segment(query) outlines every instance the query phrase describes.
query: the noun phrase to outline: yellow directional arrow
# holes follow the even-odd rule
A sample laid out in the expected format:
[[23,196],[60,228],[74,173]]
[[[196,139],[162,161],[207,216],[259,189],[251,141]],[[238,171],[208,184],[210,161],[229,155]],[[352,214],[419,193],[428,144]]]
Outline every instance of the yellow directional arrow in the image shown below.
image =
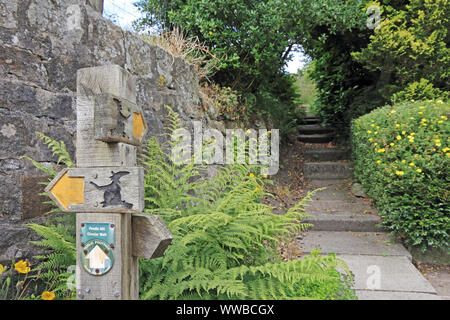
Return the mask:
[[142,113],[134,113],[133,118],[133,136],[137,139],[142,139],[143,135],[144,135],[146,130],[146,126]]
[[68,169],[63,169],[47,187],[45,190],[50,197],[54,200],[61,209],[68,211],[68,205],[80,204],[84,204],[84,178],[78,178],[69,177],[68,173]]

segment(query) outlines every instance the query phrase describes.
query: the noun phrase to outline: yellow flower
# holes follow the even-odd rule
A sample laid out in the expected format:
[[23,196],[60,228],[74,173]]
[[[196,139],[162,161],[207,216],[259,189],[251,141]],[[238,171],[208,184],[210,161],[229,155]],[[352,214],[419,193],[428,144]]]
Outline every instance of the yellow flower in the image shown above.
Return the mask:
[[264,174],[263,177],[265,179],[267,179],[268,175],[266,174]]
[[409,142],[412,142],[410,143],[414,142],[414,137],[409,137]]
[[370,134],[373,132],[370,130],[368,130],[367,133]]
[[425,109],[425,107],[423,106],[419,106],[420,109]]
[[445,104],[444,103],[442,100],[438,100],[437,103],[441,104]]
[[258,192],[262,189],[260,187],[256,187],[255,190],[257,192]]
[[211,31],[209,31],[209,35],[212,35],[214,33]]
[[29,263],[25,261],[21,260],[14,265],[16,271],[23,274],[27,274],[30,270]]
[[6,272],[6,269],[1,263],[0,266],[0,274],[2,274],[5,270]]
[[44,291],[41,296],[42,300],[54,300],[55,298],[55,294],[54,292]]
[[416,133],[411,133],[411,136],[414,136],[415,134]]
[[394,110],[392,110],[391,113],[392,114],[396,113],[396,111]]
[[446,152],[450,150],[450,148],[447,147],[443,149],[443,152]]
[[416,165],[412,162],[408,165],[413,166],[414,166]]
[[401,140],[402,138],[399,134],[396,138],[397,140]]
[[416,172],[421,173],[422,171],[419,167],[416,171]]
[[377,160],[377,164],[381,164],[381,160]]
[[406,163],[406,160],[403,160],[400,162],[405,163]]
[[248,134],[250,134],[252,132],[249,128],[246,132]]
[[379,143],[374,143],[373,146],[377,146],[378,144]]
[[450,153],[446,153],[446,156],[449,157],[450,157]]
[[369,126],[373,127],[376,125],[372,124]]
[[402,131],[402,134],[405,135],[406,133],[406,131]]
[[419,112],[417,113],[421,115],[424,113],[421,111]]
[[370,143],[371,142],[373,141],[373,138],[370,138],[368,139]]
[[422,118],[421,120],[422,122],[426,122],[428,120],[426,118]]
[[441,116],[441,119],[446,120],[448,120],[447,116]]
[[394,143],[390,143],[390,147],[391,145],[392,147],[396,145]]
[[396,175],[402,176],[403,174],[404,176],[404,172],[402,171],[396,171]]
[[435,139],[436,144],[437,143],[440,143],[441,142],[440,139]]
[[375,130],[374,135],[377,135],[379,133],[376,131]]
[[396,124],[396,127],[400,127],[400,124]]
[[439,120],[438,123],[441,124],[445,121],[442,120]]
[[251,177],[254,177],[254,174],[252,173],[251,172],[249,176]]
[[383,148],[379,149],[376,151],[379,153],[384,153],[385,151],[385,149]]

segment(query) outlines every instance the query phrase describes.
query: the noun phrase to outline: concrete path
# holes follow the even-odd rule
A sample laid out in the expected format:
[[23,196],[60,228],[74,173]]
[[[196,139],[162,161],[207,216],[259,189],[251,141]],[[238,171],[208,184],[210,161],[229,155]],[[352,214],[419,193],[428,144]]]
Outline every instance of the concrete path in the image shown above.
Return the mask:
[[[412,264],[410,253],[399,243],[394,242],[382,228],[377,212],[365,198],[357,197],[352,194],[352,166],[348,154],[345,150],[334,148],[322,148],[314,147],[303,154],[306,161],[303,167],[303,173],[308,182],[308,189],[326,188],[315,194],[307,210],[312,217],[306,221],[314,224],[313,229],[299,235],[298,242],[303,252],[308,253],[315,249],[320,249],[323,254],[334,254],[346,262],[355,277],[354,288],[360,300],[441,300],[433,287]],[[320,128],[320,119],[308,114],[307,122],[300,130],[299,140],[308,143],[325,143],[333,140],[333,134],[328,128]]]

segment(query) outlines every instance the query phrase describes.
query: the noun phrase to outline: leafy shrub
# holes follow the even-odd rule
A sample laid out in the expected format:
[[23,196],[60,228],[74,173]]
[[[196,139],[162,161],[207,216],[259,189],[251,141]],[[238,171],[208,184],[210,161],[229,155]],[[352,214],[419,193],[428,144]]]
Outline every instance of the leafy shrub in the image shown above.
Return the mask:
[[407,244],[419,247],[423,250],[430,247],[445,248],[449,246],[450,206],[449,198],[450,194],[448,181],[450,164],[450,127],[448,119],[450,112],[450,103],[438,102],[406,102],[393,106],[387,106],[377,109],[353,122],[352,127],[352,139],[356,176],[368,190],[368,194],[374,199],[384,223],[389,229],[403,237]]
[[449,96],[449,92],[444,92],[439,89],[433,87],[432,83],[426,79],[422,78],[420,81],[411,83],[403,90],[396,93],[392,96],[392,103],[398,103],[403,101],[420,100],[426,100],[447,99]]
[[380,71],[391,76],[390,84],[400,90],[407,87],[411,83],[426,79],[436,88],[446,91],[450,90],[450,51],[449,45],[450,11],[450,0],[443,0],[425,1],[421,0],[401,1],[395,6],[396,1],[386,0],[382,4],[383,16],[381,24],[370,37],[370,43],[360,51],[352,54],[355,60],[371,71]]

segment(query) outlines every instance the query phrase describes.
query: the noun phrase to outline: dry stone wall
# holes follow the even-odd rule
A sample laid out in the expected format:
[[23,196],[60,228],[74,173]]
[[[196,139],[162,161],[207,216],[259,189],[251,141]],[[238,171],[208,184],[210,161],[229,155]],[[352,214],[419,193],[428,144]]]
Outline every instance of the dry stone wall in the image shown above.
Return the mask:
[[40,204],[43,198],[37,194],[43,188],[37,183],[46,179],[30,162],[20,157],[28,156],[47,166],[55,164],[56,159],[46,147],[39,142],[35,132],[39,131],[55,139],[64,141],[73,159],[76,127],[75,107],[76,103],[76,71],[81,68],[112,64],[120,65],[137,76],[138,103],[142,104],[149,127],[148,137],[160,134],[164,125],[165,105],[169,105],[186,120],[194,119],[201,120],[208,126],[224,130],[224,125],[218,121],[214,108],[208,108],[208,113],[202,112],[197,76],[193,66],[161,49],[145,42],[136,34],[123,30],[105,18],[91,6],[97,0],[0,0],[0,239],[0,262],[12,259],[31,257],[36,249],[28,242],[36,237],[25,225],[30,222],[42,222],[44,218],[38,216],[49,208]]

